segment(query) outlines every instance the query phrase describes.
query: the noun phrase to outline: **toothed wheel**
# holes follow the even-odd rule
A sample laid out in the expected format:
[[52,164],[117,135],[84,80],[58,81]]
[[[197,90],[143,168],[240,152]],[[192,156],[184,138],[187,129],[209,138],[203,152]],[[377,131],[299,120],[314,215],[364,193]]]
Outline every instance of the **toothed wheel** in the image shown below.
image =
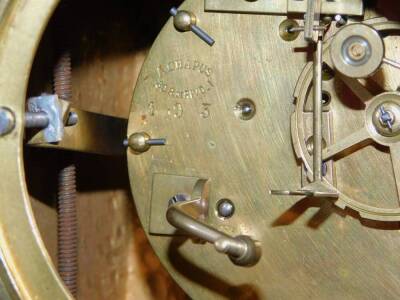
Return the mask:
[[[399,85],[399,70],[393,68],[393,64],[382,65],[364,81],[343,75],[345,68],[345,62],[338,67],[336,62],[332,61],[331,54],[335,49],[338,40],[335,36],[326,42],[324,50],[323,111],[323,142],[326,146],[323,151],[324,173],[324,181],[340,195],[334,203],[342,209],[349,208],[358,212],[362,218],[384,221],[400,221],[400,93],[396,90]],[[292,139],[296,154],[303,164],[303,186],[312,180],[312,153],[310,149],[312,138],[312,63],[308,63],[304,69],[298,81],[295,93],[295,111],[292,117]],[[370,26],[358,24],[379,33],[385,45],[387,61],[396,60],[393,41],[399,38],[396,34],[400,28],[400,24],[380,19],[365,22]],[[340,30],[337,35],[343,35]],[[353,24],[349,28],[358,26]]]

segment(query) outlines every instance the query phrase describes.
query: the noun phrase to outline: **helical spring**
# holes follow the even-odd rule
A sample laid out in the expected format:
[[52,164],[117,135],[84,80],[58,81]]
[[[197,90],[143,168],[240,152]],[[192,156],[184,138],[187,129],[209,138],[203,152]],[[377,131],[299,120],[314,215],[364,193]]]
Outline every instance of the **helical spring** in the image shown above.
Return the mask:
[[71,57],[70,53],[66,51],[62,53],[58,60],[54,69],[54,90],[57,95],[62,99],[68,101],[72,98],[72,82],[71,61]]
[[[78,228],[77,224],[76,195],[76,166],[72,163],[61,170],[59,174],[58,201],[58,266],[59,274],[72,295],[76,298],[77,292],[78,260]],[[72,84],[71,57],[69,52],[65,51],[60,56],[54,68],[54,91],[62,100],[70,101],[72,94]]]
[[70,291],[72,295],[76,296],[77,290],[78,261],[77,250],[78,246],[77,231],[76,195],[76,174],[75,165],[72,164],[62,169],[59,174],[58,208],[58,266],[59,274]]

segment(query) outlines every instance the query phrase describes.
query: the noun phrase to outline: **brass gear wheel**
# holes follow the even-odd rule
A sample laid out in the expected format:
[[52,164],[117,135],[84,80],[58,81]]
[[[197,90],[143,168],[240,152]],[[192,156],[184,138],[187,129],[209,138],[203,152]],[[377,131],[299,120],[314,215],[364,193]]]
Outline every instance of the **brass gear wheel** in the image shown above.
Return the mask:
[[[400,93],[396,91],[389,91],[394,88],[389,86],[388,82],[384,83],[391,74],[381,66],[377,73],[365,81],[348,77],[335,72],[330,53],[333,37],[325,42],[323,58],[324,64],[323,98],[324,102],[323,124],[324,128],[322,144],[326,144],[323,154],[325,175],[323,181],[340,195],[333,203],[342,209],[349,208],[358,212],[362,218],[380,221],[400,221],[400,147],[397,123],[399,118],[397,114],[400,103]],[[296,107],[291,119],[292,141],[296,155],[303,165],[303,185],[311,181],[312,175],[312,153],[310,149],[312,138],[310,131],[312,116],[312,82],[313,76],[312,63],[308,63],[303,70],[299,78],[294,95]],[[377,31],[382,37],[390,38],[399,33],[400,23],[388,21],[382,17],[363,22]],[[393,169],[389,169],[387,148],[389,148]],[[346,98],[343,90],[350,90],[352,95]],[[368,185],[364,184],[367,177],[372,184]],[[395,193],[398,198],[393,206],[393,199]],[[375,199],[380,199],[377,205]],[[370,166],[375,163],[378,167]]]

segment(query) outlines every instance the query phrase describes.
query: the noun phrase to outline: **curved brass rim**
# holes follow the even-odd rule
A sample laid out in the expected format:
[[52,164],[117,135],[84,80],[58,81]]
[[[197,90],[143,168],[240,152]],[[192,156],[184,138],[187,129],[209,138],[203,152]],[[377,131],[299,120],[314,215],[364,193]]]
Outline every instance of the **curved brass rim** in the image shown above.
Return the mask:
[[3,267],[7,270],[7,274],[2,274],[4,281],[11,284],[13,291],[20,299],[72,299],[59,277],[45,247],[36,224],[26,186],[23,162],[23,120],[26,92],[30,71],[37,48],[44,30],[59,0],[37,0],[33,1],[13,0],[6,0],[10,4],[6,12],[2,17],[0,57],[0,93],[1,104],[14,112],[16,120],[15,129],[9,134],[0,139],[0,152],[3,158],[0,162],[0,167],[6,180],[0,181],[0,193],[7,196],[0,197],[1,208],[0,215],[0,243]]

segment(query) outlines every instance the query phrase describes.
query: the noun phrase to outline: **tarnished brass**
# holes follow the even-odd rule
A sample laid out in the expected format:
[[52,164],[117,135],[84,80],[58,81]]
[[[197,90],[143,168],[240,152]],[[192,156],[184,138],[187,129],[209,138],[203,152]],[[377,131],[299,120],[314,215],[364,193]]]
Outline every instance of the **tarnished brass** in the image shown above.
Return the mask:
[[61,281],[53,265],[41,238],[33,214],[25,183],[22,151],[23,132],[24,134],[23,119],[25,108],[27,80],[38,44],[47,22],[59,1],[54,0],[14,1],[3,0],[0,5],[2,13],[1,18],[0,38],[1,42],[0,53],[0,97],[2,105],[8,108],[15,114],[15,127],[12,132],[0,139],[0,152],[2,157],[0,164],[4,180],[0,180],[0,204],[2,208],[0,212],[0,250],[2,288],[1,297],[5,299],[72,299]]
[[[397,135],[396,128],[397,124],[391,129],[385,124],[380,124],[381,106],[384,110],[388,107],[388,114],[392,113],[394,118],[397,113],[398,99],[397,92],[385,93],[375,96],[355,78],[344,77],[338,73],[337,77],[324,82],[324,89],[332,92],[336,96],[331,102],[330,109],[334,125],[332,129],[336,141],[326,147],[323,152],[323,161],[335,160],[332,166],[339,172],[338,168],[344,168],[350,165],[351,157],[347,161],[347,166],[340,163],[347,160],[343,157],[357,149],[364,148],[355,154],[359,153],[360,157],[368,157],[368,149],[363,149],[372,142],[389,147],[392,158],[393,167],[386,165],[385,177],[379,188],[374,190],[366,183],[362,188],[366,193],[354,193],[354,187],[342,181],[350,179],[346,176],[337,174],[336,178],[337,182],[336,186],[326,182],[329,186],[339,194],[338,200],[333,203],[342,208],[350,208],[355,210],[364,218],[385,221],[398,221],[400,217],[396,190],[398,190],[398,169],[396,156],[397,152]],[[304,70],[300,78],[295,92],[296,102],[296,110],[292,119],[292,135],[294,147],[298,156],[304,163],[305,168],[311,173],[310,169],[312,156],[308,154],[306,142],[307,138],[304,134],[304,130],[307,126],[304,119],[306,102],[310,101],[308,89],[312,79],[311,63]],[[383,28],[386,35],[394,34],[398,31],[400,24],[378,19],[368,22],[372,31]],[[359,99],[360,108],[355,110],[345,102],[351,99],[336,91],[338,85],[337,80],[352,91]],[[324,58],[324,62],[333,69],[333,64],[331,58],[333,53],[330,48],[334,46],[335,36],[332,43],[327,40]],[[352,126],[348,126],[347,135],[343,136],[338,133],[343,130],[343,126],[351,114],[353,114]],[[363,159],[371,164],[383,164],[385,153],[381,153],[380,159]],[[385,193],[385,197],[375,194],[378,190]],[[376,183],[377,177],[368,179]],[[361,168],[363,164],[359,162],[356,168]],[[369,147],[370,155],[374,155],[372,149]],[[358,184],[353,181],[354,186]],[[348,25],[352,27],[357,25]]]
[[[312,62],[308,64],[304,40],[299,38],[289,42],[281,38],[279,27],[288,16],[217,13],[223,11],[262,12],[264,4],[284,5],[276,13],[287,13],[287,1],[206,1],[206,8],[214,13],[204,12],[204,2],[199,0],[188,0],[180,8],[194,13],[202,27],[216,39],[215,45],[211,48],[195,37],[177,32],[171,19],[159,35],[144,66],[135,91],[127,134],[146,132],[151,136],[162,136],[168,138],[168,147],[157,147],[138,156],[128,152],[130,179],[137,209],[152,245],[166,268],[193,299],[241,299],[243,290],[252,299],[342,299],[397,298],[400,293],[399,259],[394,250],[398,248],[398,223],[378,221],[386,218],[366,214],[365,210],[341,209],[343,192],[355,199],[397,209],[397,191],[387,147],[369,145],[347,157],[326,161],[327,169],[318,185],[296,197],[271,196],[267,191],[281,187],[293,192],[313,181],[312,155],[307,151],[306,143],[313,134]],[[184,237],[155,234],[149,231],[154,193],[162,195],[161,185],[155,186],[157,174],[209,179],[212,187],[209,196],[209,218],[204,223],[231,236],[245,234],[260,242],[263,256],[258,264],[248,269],[236,268],[207,244],[200,247]],[[381,91],[375,94],[361,87],[363,82],[338,76],[329,59],[330,37],[339,30],[332,25],[323,44],[322,90],[329,100],[322,108],[322,137],[326,142],[326,148],[322,150],[322,160],[326,160],[331,147],[363,125],[366,117],[365,109],[353,93],[367,100],[384,91],[394,91],[400,83],[398,70],[385,65],[371,78]],[[388,58],[398,62],[400,56],[395,50],[399,42],[394,33],[399,24],[378,18],[365,22],[382,33]],[[241,99],[249,99],[257,106],[257,113],[249,121],[238,118],[233,109]],[[220,199],[231,199],[235,205],[235,213],[231,218],[221,219],[215,210]],[[312,198],[322,185],[340,193],[338,199]],[[397,114],[397,106],[390,105],[383,108],[389,114],[382,118],[382,113],[374,109],[372,117],[390,121],[390,113]],[[348,1],[348,13],[357,1]],[[387,128],[375,122],[386,134]],[[375,12],[369,11],[367,16],[377,16]],[[398,151],[392,151],[394,161]]]
[[378,32],[370,26],[363,24],[352,24],[344,27],[334,36],[330,49],[330,58],[336,70],[347,77],[358,78],[364,78],[369,76],[376,72],[381,65],[385,54],[384,44],[382,39]]
[[208,208],[209,180],[201,179],[195,183],[191,197],[187,199],[177,199],[183,194],[179,194],[170,199],[166,215],[168,222],[179,230],[194,237],[213,244],[216,251],[227,254],[230,259],[235,265],[242,266],[252,266],[258,262],[261,256],[261,252],[257,242],[253,241],[249,236],[243,235],[232,237],[202,222],[208,217]]
[[127,121],[123,119],[88,112],[75,108],[71,108],[69,111],[77,114],[78,118],[78,123],[73,126],[68,126],[64,127],[64,134],[62,140],[57,143],[47,143],[43,140],[43,136],[40,131],[28,139],[27,144],[33,146],[68,150],[106,155],[122,155],[125,151],[123,144],[126,134]]
[[[55,47],[51,37],[60,28],[55,25],[57,17],[48,22],[59,1],[47,0],[20,1],[16,0],[0,0],[0,102],[12,115],[16,125],[5,128],[10,132],[0,138],[0,146],[2,179],[0,185],[1,201],[0,224],[0,299],[72,299],[59,277],[53,264],[57,251],[57,217],[54,207],[50,207],[53,197],[55,176],[60,161],[68,152],[37,149],[24,146],[24,118],[27,97],[45,92],[51,93],[50,84],[44,81],[52,75],[46,66],[52,63],[52,51]],[[126,169],[121,157],[111,157],[92,155],[84,155],[77,153],[74,157],[78,163],[80,177],[79,184],[78,217],[79,221],[79,288],[78,299],[165,299],[169,297],[184,299],[183,293],[171,280],[156,258],[145,237],[133,209],[126,179]],[[126,117],[128,112],[130,99],[137,73],[152,37],[148,34],[140,36],[140,48],[132,49],[131,42],[136,43],[136,33],[142,33],[137,19],[130,30],[112,31],[118,23],[118,29],[125,28],[133,16],[140,14],[135,9],[126,14],[123,9],[131,4],[109,3],[103,7],[99,1],[68,1],[68,6],[75,10],[73,24],[80,29],[69,32],[75,47],[74,58],[84,53],[84,57],[74,61],[74,106],[101,113]],[[90,150],[112,152],[121,147],[127,132],[120,139],[118,131],[107,127],[108,119],[100,117],[106,124],[98,125],[99,118],[94,120],[98,133],[93,128],[79,129],[79,140],[74,139],[77,131],[70,132],[74,140],[67,141],[71,150],[91,146]],[[106,46],[101,40],[98,45],[89,41],[97,40],[98,35],[78,39],[88,31],[92,33],[102,30],[100,35],[105,39],[112,37]],[[154,23],[145,27],[151,32],[157,30],[161,13],[151,8]],[[110,145],[100,144],[108,128],[114,136],[104,138]],[[143,1],[138,5],[148,10],[150,5]],[[80,119],[92,124],[92,115]],[[84,141],[91,138],[98,138],[88,145]],[[46,195],[36,194],[37,190],[46,191]],[[90,29],[83,28],[90,23]],[[107,24],[105,31],[101,24]],[[97,54],[94,59],[93,48]],[[121,50],[129,47],[129,51]]]
[[165,146],[166,144],[166,139],[164,138],[158,138],[154,139],[150,137],[147,133],[143,132],[138,132],[131,135],[130,135],[126,142],[127,146],[131,149],[133,153],[138,154],[148,151],[152,146]]
[[292,41],[296,39],[299,36],[300,32],[301,31],[292,31],[292,29],[297,27],[299,26],[298,22],[292,19],[286,19],[280,24],[279,29],[279,33],[283,40],[284,39],[286,41]]
[[[168,209],[169,200],[178,194],[188,198],[194,197],[192,198],[204,199],[204,197],[200,197],[204,192],[208,193],[208,191],[196,191],[195,187],[197,182],[204,179],[194,176],[178,176],[166,174],[154,174],[151,195],[150,217],[149,224],[149,232],[153,234],[174,235],[176,232],[176,228],[169,224],[165,216]],[[194,216],[204,218],[208,213],[208,207],[204,207]],[[193,193],[195,192],[197,197]]]
[[190,12],[186,11],[178,11],[176,15],[174,17],[174,26],[175,26],[177,30],[184,31],[189,31],[191,30],[191,26],[196,24],[196,18],[194,14]]
[[[321,144],[310,148],[308,141],[313,141],[314,101],[325,94],[312,97],[312,64],[307,63],[312,50],[304,48],[303,39],[284,40],[279,33],[281,24],[288,18],[287,13],[304,13],[307,1],[245,1],[205,0],[224,6],[204,12],[204,0],[187,0],[181,8],[195,13],[198,22],[217,42],[212,48],[193,35],[176,32],[171,19],[156,41],[142,72],[133,100],[128,135],[120,133],[121,123],[108,136],[108,121],[77,110],[83,127],[65,128],[71,133],[59,146],[64,149],[105,154],[121,153],[123,138],[142,131],[153,137],[166,137],[168,147],[155,147],[139,156],[127,149],[132,188],[139,214],[152,245],[167,269],[193,299],[348,299],[397,299],[400,294],[400,261],[398,257],[399,205],[399,132],[400,96],[397,90],[400,83],[398,65],[399,23],[378,18],[365,21],[382,35],[386,52],[382,65],[372,77],[363,81],[337,74],[330,58],[331,37],[338,30],[332,25],[324,41],[323,58],[328,72],[317,75],[329,102],[318,108]],[[0,299],[72,299],[61,282],[40,236],[27,191],[23,164],[24,120],[27,80],[38,44],[47,23],[57,4],[58,0],[1,0],[0,5],[0,101],[11,113],[12,124],[0,138],[1,168],[3,176],[0,186]],[[168,230],[165,202],[174,190],[193,191],[193,185],[206,179],[210,182],[208,217],[201,222],[227,236],[245,235],[260,242],[264,257],[250,269],[237,268],[209,244],[199,244],[183,235],[166,235],[159,231]],[[132,272],[130,268],[121,280],[119,269],[125,263],[117,254],[128,255],[131,248],[116,250],[121,241],[128,243],[131,228],[121,225],[131,217],[127,212],[122,221],[114,217],[122,201],[114,198],[103,212],[100,222],[112,222],[111,231],[104,234],[108,246],[114,243],[114,252],[100,251],[84,262],[101,263],[118,260],[112,278],[99,276],[87,283],[90,298],[101,280],[102,287],[131,285],[122,283]],[[362,14],[362,1],[323,1],[322,13]],[[235,214],[229,218],[221,218],[216,210],[221,199],[230,199],[235,205]],[[282,186],[300,197],[290,198],[269,195],[268,190]],[[327,168],[315,177],[313,160],[317,149]],[[338,199],[316,199],[325,186],[340,194]],[[101,231],[93,221],[87,232],[93,242]],[[245,116],[250,106],[242,106],[244,100],[254,104],[251,117]],[[248,12],[261,14],[227,14],[222,11]],[[98,293],[95,297],[107,297],[108,293]],[[378,15],[370,9],[368,17]],[[355,46],[355,56],[362,52]],[[295,90],[295,107],[291,104]],[[202,191],[195,189],[194,198]],[[91,205],[98,200],[94,194]],[[308,189],[298,190],[300,184]],[[177,180],[183,180],[182,189]],[[300,25],[302,20],[292,19]],[[154,221],[158,227],[152,231]]]
[[[311,182],[307,184],[300,190],[291,191],[289,190],[271,190],[270,195],[282,195],[295,196],[302,195],[307,197],[328,198],[338,198],[338,193],[323,181],[324,173],[324,163],[322,158],[323,144],[323,130],[322,126],[323,118],[322,82],[323,74],[323,45],[322,36],[319,35],[316,43],[316,47],[313,64],[312,83],[312,94],[313,104],[312,113],[313,127],[312,136],[307,139],[308,141],[312,140],[312,178]],[[310,39],[313,35],[313,32],[310,33]],[[311,145],[307,144],[308,151]]]
[[[307,4],[308,0],[281,0],[277,1],[265,0],[250,1],[242,0],[205,0],[205,7],[206,11],[229,12],[252,13],[278,14],[297,13],[305,13],[307,9]],[[358,15],[363,15],[363,4],[362,0],[334,0],[336,1],[322,0],[321,13],[324,14],[335,14]]]

